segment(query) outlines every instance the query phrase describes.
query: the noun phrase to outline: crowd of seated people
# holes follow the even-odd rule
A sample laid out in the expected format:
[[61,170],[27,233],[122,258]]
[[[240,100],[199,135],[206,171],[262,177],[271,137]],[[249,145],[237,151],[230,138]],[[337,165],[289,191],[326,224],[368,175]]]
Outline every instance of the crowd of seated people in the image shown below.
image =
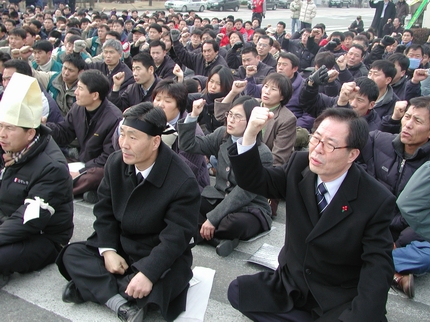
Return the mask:
[[[11,128],[36,129],[29,140],[50,151],[62,173],[67,170],[70,177],[62,178],[64,187],[60,205],[66,208],[74,196],[96,205],[97,219],[95,228],[98,238],[90,237],[91,254],[110,255],[106,269],[111,273],[119,272],[110,265],[120,265],[122,274],[134,269],[134,275],[139,270],[141,258],[123,258],[127,255],[146,256],[144,251],[133,253],[122,240],[113,246],[101,236],[126,218],[116,218],[115,224],[107,222],[101,201],[112,203],[114,217],[123,212],[108,193],[114,170],[105,168],[117,162],[135,166],[136,174],[127,166],[124,190],[133,195],[132,185],[163,185],[145,171],[154,171],[160,155],[167,155],[186,169],[180,177],[187,183],[189,173],[195,178],[200,195],[200,208],[193,202],[193,230],[189,231],[188,223],[175,222],[192,241],[187,240],[177,255],[178,261],[193,246],[205,242],[215,246],[218,256],[228,256],[240,242],[270,230],[281,198],[267,198],[240,187],[229,159],[229,147],[243,140],[248,125],[252,123],[253,107],[263,108],[271,115],[255,138],[263,167],[280,167],[287,164],[297,151],[307,151],[317,125],[314,121],[332,107],[352,110],[367,124],[368,140],[354,162],[380,183],[394,198],[398,198],[417,169],[430,160],[430,79],[429,74],[430,36],[426,43],[418,43],[412,30],[402,28],[398,17],[385,26],[383,38],[376,38],[377,30],[351,27],[328,34],[323,23],[289,33],[284,22],[280,21],[275,28],[261,25],[261,21],[245,21],[229,16],[224,19],[202,19],[196,12],[182,13],[158,11],[141,15],[135,10],[121,14],[74,9],[59,2],[55,11],[29,5],[23,13],[12,3],[2,14],[0,45],[1,101],[11,99],[10,83],[15,74],[27,75],[43,100],[34,105],[41,120],[28,127],[22,121],[10,122],[10,118],[0,118],[0,141],[3,157],[0,163],[0,199],[5,200],[7,175],[26,153],[27,145],[18,144],[19,149],[8,149],[6,134]],[[427,241],[404,220],[402,207],[392,209],[390,230],[397,259],[409,255],[416,244]],[[11,273],[34,270],[51,263],[72,236],[71,216],[62,223],[67,235],[55,241],[44,262],[17,268],[0,264],[0,285],[7,283]],[[136,307],[128,303],[134,296],[123,284],[111,298],[96,300],[117,312],[121,319],[145,314],[141,303]],[[18,241],[5,233],[6,226],[15,229],[15,217],[25,218],[26,210],[0,205],[0,250]],[[75,271],[66,289],[66,302],[97,301],[88,294]],[[398,270],[397,266],[392,285],[410,297],[414,295],[414,270]],[[161,278],[148,272],[149,288],[135,291],[141,295],[153,288],[167,287],[156,284]],[[161,239],[170,224],[151,223]],[[147,168],[139,169],[140,163],[129,160],[148,157],[152,161]],[[165,303],[162,316],[171,318],[178,314]],[[155,139],[140,149],[132,144],[147,142],[140,137],[141,133]],[[129,226],[130,232],[117,238],[132,238],[139,233]],[[151,241],[153,249],[163,248],[165,240]],[[62,274],[70,280],[67,268],[69,258],[65,257]],[[135,179],[140,170],[144,178],[142,183]],[[169,262],[163,276],[176,264]],[[160,120],[166,123],[162,130],[156,126]],[[165,113],[148,112],[158,108]],[[349,147],[339,147],[331,141],[335,150]],[[216,177],[212,186],[209,175]],[[329,144],[321,139],[318,144]]]

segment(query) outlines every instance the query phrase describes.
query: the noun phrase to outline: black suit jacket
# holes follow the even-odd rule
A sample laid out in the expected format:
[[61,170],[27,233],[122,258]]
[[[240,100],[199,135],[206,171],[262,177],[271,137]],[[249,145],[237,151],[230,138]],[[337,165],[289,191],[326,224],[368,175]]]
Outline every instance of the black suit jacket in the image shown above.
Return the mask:
[[396,15],[396,9],[394,4],[390,0],[388,3],[382,19],[381,16],[384,6],[384,1],[381,1],[374,3],[374,1],[369,1],[369,6],[372,8],[376,8],[374,18],[372,22],[371,26],[377,30],[378,30],[379,27],[382,31],[382,27],[387,23],[388,19],[394,20],[394,19]]
[[317,175],[308,169],[308,152],[297,152],[292,155],[288,163],[282,167],[266,168],[262,167],[255,147],[243,154],[237,155],[237,145],[232,145],[229,150],[231,163],[239,185],[243,188],[270,198],[286,200],[286,228],[285,245],[279,255],[279,268],[274,272],[265,272],[252,276],[239,276],[240,308],[245,311],[284,312],[288,311],[293,307],[302,307],[328,320],[355,321],[385,321],[385,306],[394,271],[391,255],[392,247],[392,239],[389,231],[390,215],[395,203],[394,197],[380,184],[357,165],[352,165],[338,191],[320,218],[316,204],[315,189]]

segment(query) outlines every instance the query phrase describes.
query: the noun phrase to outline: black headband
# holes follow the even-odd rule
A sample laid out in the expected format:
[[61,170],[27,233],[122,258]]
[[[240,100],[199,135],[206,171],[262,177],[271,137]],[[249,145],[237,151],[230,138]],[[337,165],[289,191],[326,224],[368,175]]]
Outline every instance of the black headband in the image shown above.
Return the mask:
[[165,129],[159,128],[151,124],[136,118],[132,118],[128,117],[124,119],[123,125],[129,126],[145,133],[152,136],[162,135]]

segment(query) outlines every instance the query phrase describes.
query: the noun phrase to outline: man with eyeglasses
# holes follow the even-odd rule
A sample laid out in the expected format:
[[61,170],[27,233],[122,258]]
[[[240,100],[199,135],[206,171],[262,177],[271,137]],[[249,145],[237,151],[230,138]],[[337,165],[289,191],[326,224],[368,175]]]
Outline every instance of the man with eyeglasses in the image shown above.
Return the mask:
[[277,62],[276,60],[270,52],[271,49],[273,45],[273,39],[267,35],[263,35],[259,37],[259,38],[256,46],[258,54],[260,57],[261,62],[265,64],[273,67],[276,68]]
[[229,157],[239,186],[268,198],[282,198],[286,200],[286,233],[285,245],[279,255],[279,265],[276,271],[259,273],[255,275],[240,276],[229,285],[228,297],[232,306],[254,321],[267,321],[282,320],[306,322],[320,319],[326,321],[386,321],[385,306],[394,271],[391,255],[392,241],[389,230],[390,214],[395,205],[393,197],[387,189],[354,163],[368,139],[367,123],[348,108],[326,109],[315,121],[316,130],[310,138],[309,152],[295,152],[285,166],[267,167],[262,166],[255,143],[256,137],[273,115],[267,108],[256,107],[253,111],[243,138],[229,148]]

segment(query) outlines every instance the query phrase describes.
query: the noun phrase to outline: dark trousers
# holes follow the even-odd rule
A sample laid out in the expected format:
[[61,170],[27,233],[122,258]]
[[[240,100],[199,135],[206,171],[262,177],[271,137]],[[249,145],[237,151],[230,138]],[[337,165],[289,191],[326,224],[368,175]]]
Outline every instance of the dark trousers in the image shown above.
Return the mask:
[[233,307],[249,318],[254,321],[269,322],[282,322],[308,322],[313,321],[311,314],[305,311],[294,309],[288,312],[279,313],[261,312],[244,312],[239,309],[239,288],[237,278],[231,282],[231,283],[228,289],[228,299]]
[[[339,321],[338,317],[346,310],[351,310],[351,302],[347,302],[336,307],[335,307],[321,316],[311,313],[312,310],[305,311],[295,308],[287,312],[276,313],[270,312],[255,312],[243,311],[240,309],[239,300],[240,297],[238,280],[236,279],[231,282],[228,291],[228,299],[233,307],[249,318],[254,321],[265,322],[309,322],[313,321],[320,322],[328,322]],[[308,303],[307,307],[313,307],[316,303],[312,297]],[[384,315],[380,321],[387,321]]]
[[301,22],[301,29],[308,28],[312,28],[311,23]]
[[97,167],[93,167],[88,169],[86,173],[82,175],[73,182],[73,194],[78,195],[88,191],[96,191],[104,175],[104,168]]
[[[129,268],[124,275],[112,274],[106,270],[104,263],[104,258],[100,256],[97,248],[87,246],[84,242],[69,244],[64,250],[61,257],[57,260],[60,270],[65,269],[81,294],[84,300],[98,303],[103,305],[113,296],[119,294],[127,300],[130,301],[136,300],[138,306],[145,307],[150,303],[159,307],[164,318],[168,320],[173,320],[185,309],[186,296],[188,288],[188,281],[193,276],[190,269],[191,263],[184,257],[177,259],[173,264],[170,269],[165,272],[162,277],[154,283],[151,293],[147,296],[137,300],[124,293],[129,283],[136,273],[133,271],[126,255],[119,253],[128,263]],[[183,272],[184,278],[187,282],[185,286],[183,282],[178,282],[177,277],[177,273],[170,272]]]
[[[228,214],[222,219],[216,228],[215,231],[214,237],[220,239],[237,239],[246,240],[251,238],[264,231],[260,221],[257,217],[250,213],[237,212]],[[215,208],[222,200],[220,200],[214,204],[209,203],[207,199],[201,196],[201,203],[199,221],[199,227],[206,221],[206,214]]]
[[130,275],[131,271],[127,271],[125,275],[116,275],[112,274],[106,270],[103,257],[99,255],[98,249],[86,246],[84,243],[75,243],[67,246],[63,254],[62,260],[68,273],[80,292],[84,300],[101,304],[105,304],[110,298],[117,294],[121,294],[125,298],[129,297],[124,292],[129,282],[134,275]]
[[25,240],[10,244],[0,246],[0,274],[9,275],[15,272],[22,273],[26,273],[41,269],[49,264],[54,263],[59,251],[59,245],[56,245],[50,240],[43,235],[32,235],[25,239]]

